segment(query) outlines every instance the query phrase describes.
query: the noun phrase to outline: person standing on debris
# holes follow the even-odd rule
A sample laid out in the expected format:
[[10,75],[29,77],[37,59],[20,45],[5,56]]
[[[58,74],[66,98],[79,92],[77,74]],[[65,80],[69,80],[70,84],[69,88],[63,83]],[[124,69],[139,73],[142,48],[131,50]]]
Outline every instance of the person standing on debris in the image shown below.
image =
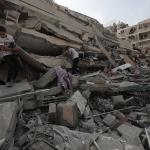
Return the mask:
[[70,59],[71,57],[72,63],[72,74],[80,73],[78,66],[79,62],[79,54],[78,53],[74,48],[66,47],[65,55],[66,53],[67,57],[68,55]]
[[7,34],[6,31],[5,27],[1,26],[0,27],[0,60],[4,61],[7,65],[8,71],[6,85],[8,86],[12,86],[12,84],[16,78],[18,73],[19,67],[19,62],[17,58],[17,55],[19,51],[18,47],[17,49],[16,47],[14,39],[11,35]]
[[62,65],[55,68],[55,69],[57,77],[57,84],[61,86],[66,93],[68,90],[72,90],[72,83],[71,74],[66,71],[65,65]]

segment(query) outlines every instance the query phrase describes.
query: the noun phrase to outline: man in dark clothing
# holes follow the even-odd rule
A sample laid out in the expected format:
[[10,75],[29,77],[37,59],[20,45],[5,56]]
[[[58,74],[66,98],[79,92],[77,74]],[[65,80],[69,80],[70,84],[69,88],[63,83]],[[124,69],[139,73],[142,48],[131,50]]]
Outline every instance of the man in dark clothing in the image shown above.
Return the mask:
[[6,33],[6,29],[2,26],[0,26],[0,58],[2,61],[3,59],[5,63],[6,62],[8,70],[7,81],[6,81],[8,86],[11,86],[12,82],[14,82],[17,76],[19,69],[19,62],[17,58],[17,54],[19,51],[18,47],[17,49],[16,47],[14,39],[12,36]]

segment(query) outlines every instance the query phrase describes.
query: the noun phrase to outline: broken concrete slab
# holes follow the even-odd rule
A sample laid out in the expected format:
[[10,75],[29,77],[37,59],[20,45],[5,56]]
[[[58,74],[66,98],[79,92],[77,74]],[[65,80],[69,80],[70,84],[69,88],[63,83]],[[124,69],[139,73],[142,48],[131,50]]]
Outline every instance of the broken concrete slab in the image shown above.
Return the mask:
[[116,96],[112,96],[113,104],[115,108],[120,108],[125,106],[125,102],[123,96],[124,95],[118,95]]
[[42,75],[40,79],[36,81],[35,86],[37,88],[46,88],[47,85],[48,87],[48,83],[49,85],[52,81],[53,83],[53,81],[56,77],[55,69],[53,67],[52,69],[49,69],[49,71],[47,71],[43,76]]
[[108,84],[112,90],[116,92],[127,91],[134,91],[139,89],[140,87],[141,89],[141,85],[138,84],[134,82],[124,81],[123,82],[117,83],[110,83]]
[[138,114],[137,112],[131,112],[128,117],[129,117],[130,120],[137,120]]
[[91,73],[80,77],[80,81],[85,81],[92,82],[98,84],[105,84],[106,82],[104,77],[100,71],[92,73]]
[[82,95],[79,91],[76,91],[71,98],[70,97],[68,101],[71,101],[77,104],[77,106],[82,116],[83,114],[87,104],[87,101]]
[[98,139],[96,141],[98,144],[100,148],[100,150],[144,150],[142,146],[138,146],[126,143],[125,141],[125,143],[118,139],[119,138],[114,138],[110,136],[100,135]]
[[4,85],[0,85],[0,98],[8,97],[11,96],[19,94],[24,94],[22,93],[28,92],[32,90],[32,87],[28,82],[24,81],[25,82],[14,83],[12,87],[8,87]]
[[139,146],[133,145],[125,144],[124,148],[125,146],[125,150],[143,150],[145,149],[141,146]]
[[43,28],[51,33],[52,32],[53,33],[58,37],[66,39],[68,41],[75,42],[81,44],[84,42],[82,41],[78,38],[74,36],[72,36],[74,35],[70,33],[61,28],[59,28],[56,26],[52,24],[45,21],[44,22],[43,20],[42,25]]
[[130,135],[134,137],[138,137],[142,132],[143,130],[140,128],[138,128],[127,123],[125,124],[124,124],[117,128],[117,130],[118,130],[120,134],[124,136],[125,135],[129,136]]
[[1,143],[0,148],[1,146],[5,141],[5,140],[10,139],[12,140],[13,134],[15,130],[17,119],[17,112],[18,108],[17,103],[13,102],[6,102],[8,103],[4,103],[0,104],[0,123],[1,121],[0,126],[0,145]]
[[30,54],[34,59],[48,67],[51,68],[57,67],[64,63],[66,68],[71,68],[72,64],[71,66],[71,62],[67,61],[67,59],[65,57],[61,56],[54,57],[50,56],[43,56],[34,54]]
[[139,139],[139,135],[142,133],[143,129],[139,128],[128,123],[124,123],[126,124],[123,124],[117,128],[117,131],[121,134],[124,139],[125,137],[125,141],[126,139],[128,143],[131,144],[139,146],[141,144]]
[[104,123],[111,128],[115,127],[119,122],[116,117],[110,114],[108,114],[103,120]]
[[100,75],[100,74],[99,70],[98,72],[91,73],[86,75],[81,76],[80,79],[81,80],[86,80],[90,77],[94,77]]
[[[68,148],[66,149],[75,150],[89,150],[90,148],[90,144],[92,143],[95,136],[91,134],[77,131],[71,130],[63,126],[51,125],[43,125],[45,126],[41,126],[37,127],[37,131],[41,133],[50,136],[54,136],[53,141],[52,141],[57,148],[57,149],[62,150]],[[40,150],[41,149],[37,149],[37,146],[41,145],[41,141],[34,145],[36,145],[36,150]],[[52,148],[49,146],[48,150],[49,148],[49,150]],[[49,141],[48,137],[47,140],[48,141]],[[46,132],[49,131],[51,132]]]
[[128,121],[128,117],[125,116],[127,115],[125,115],[120,111],[117,110],[113,112],[113,115],[116,116],[117,119],[119,119],[120,125],[123,124]]
[[100,135],[98,139],[96,140],[101,150],[124,150],[123,146],[120,141],[111,137]]
[[61,103],[57,105],[57,115],[58,123],[61,125],[74,128],[75,127],[77,126],[78,122],[78,111],[76,103],[72,102],[68,102],[66,103]]

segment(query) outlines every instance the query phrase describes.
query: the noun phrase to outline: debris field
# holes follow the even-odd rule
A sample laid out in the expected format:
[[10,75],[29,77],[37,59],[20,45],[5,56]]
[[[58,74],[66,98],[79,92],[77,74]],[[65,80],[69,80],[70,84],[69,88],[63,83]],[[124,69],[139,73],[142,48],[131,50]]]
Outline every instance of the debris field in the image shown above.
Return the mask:
[[[0,0],[0,23],[6,27],[8,33],[15,38],[16,46],[19,50],[18,57],[20,61],[20,66],[16,81],[10,87],[6,86],[7,67],[3,60],[0,60],[0,150],[96,150],[150,150],[150,55],[144,54],[138,49],[133,48],[129,42],[120,40],[95,19],[71,10],[66,7],[57,4],[51,0]],[[64,53],[67,46],[75,49],[79,55],[79,65],[80,73],[76,74],[71,73],[72,66],[71,62]],[[66,91],[61,86],[58,82],[58,66],[65,66],[72,88]]]

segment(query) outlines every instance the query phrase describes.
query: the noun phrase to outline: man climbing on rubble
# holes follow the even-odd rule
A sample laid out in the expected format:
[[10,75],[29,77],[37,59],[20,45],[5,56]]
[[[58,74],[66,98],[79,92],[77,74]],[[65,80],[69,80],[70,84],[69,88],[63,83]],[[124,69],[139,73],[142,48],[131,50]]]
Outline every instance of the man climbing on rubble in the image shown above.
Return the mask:
[[72,74],[76,74],[80,73],[78,66],[79,62],[79,54],[78,53],[74,48],[66,47],[65,54],[66,55],[72,60]]
[[17,58],[17,55],[19,51],[18,47],[17,49],[16,47],[14,39],[11,35],[7,34],[6,31],[5,27],[1,26],[0,27],[0,59],[1,61],[6,63],[8,71],[6,84],[8,87],[12,86],[12,84],[15,80],[17,76],[19,69],[19,62]]
[[55,68],[55,69],[57,77],[57,84],[61,86],[65,93],[66,93],[70,90],[72,90],[72,83],[71,74],[66,71],[65,65],[62,65]]

